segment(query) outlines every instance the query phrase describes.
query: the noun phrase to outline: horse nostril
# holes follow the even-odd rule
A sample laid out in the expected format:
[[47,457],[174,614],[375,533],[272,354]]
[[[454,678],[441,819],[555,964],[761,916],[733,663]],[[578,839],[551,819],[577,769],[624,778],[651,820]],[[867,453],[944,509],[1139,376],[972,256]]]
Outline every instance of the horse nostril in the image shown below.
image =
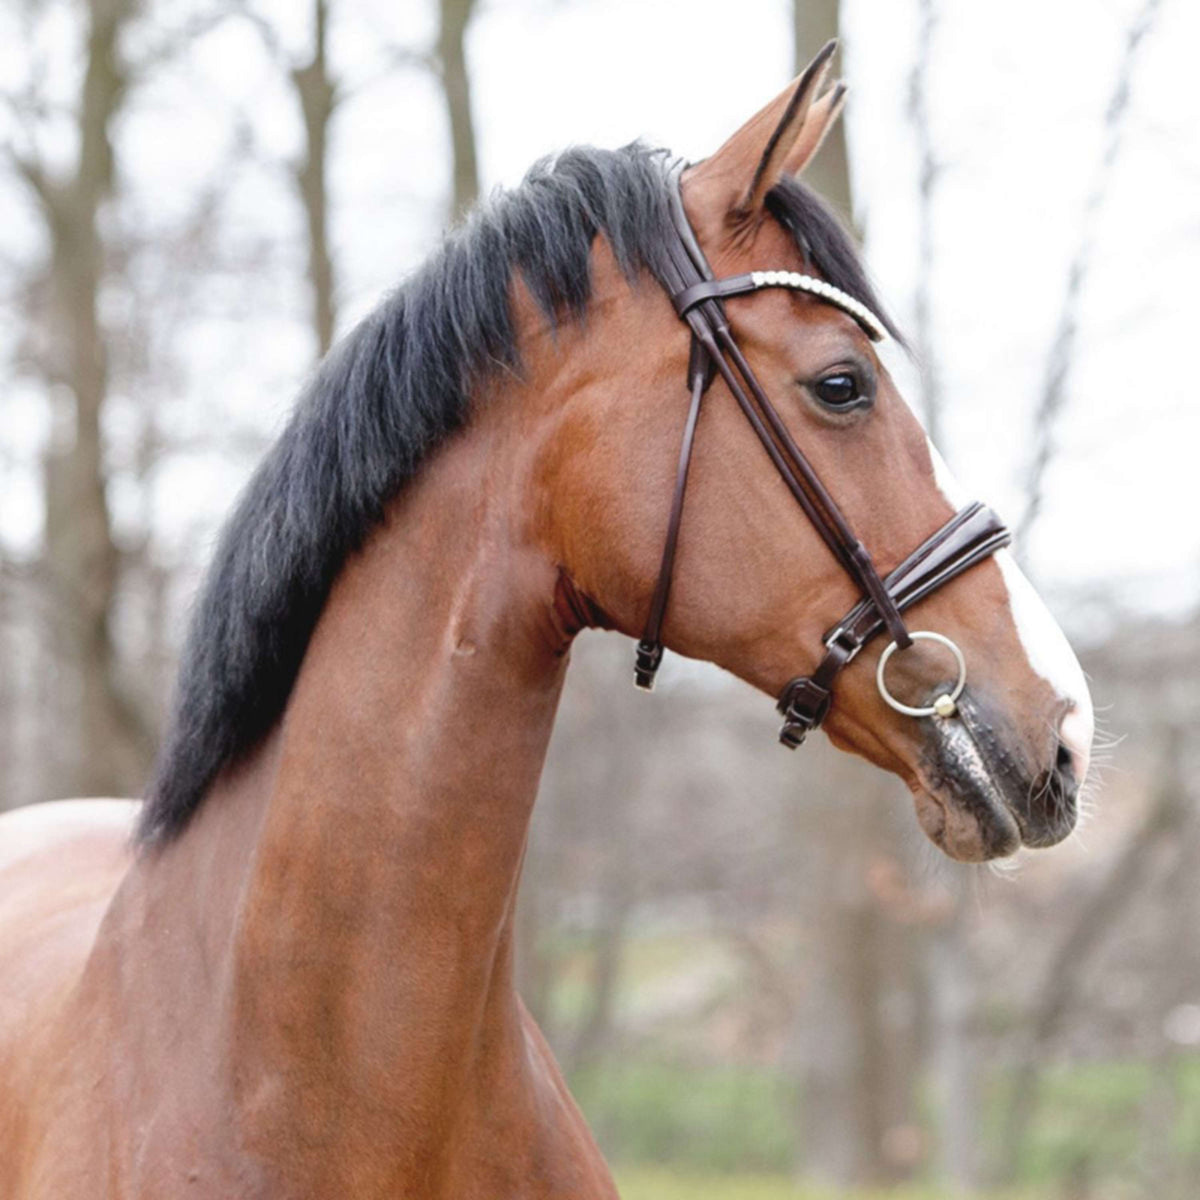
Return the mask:
[[1069,781],[1068,786],[1073,790],[1077,789],[1078,781],[1075,776],[1074,755],[1069,747],[1060,740],[1057,745],[1055,772],[1065,783]]
[[[1064,828],[1069,829],[1074,823],[1079,785],[1075,772],[1075,758],[1069,747],[1059,741],[1057,746],[1054,766],[1043,774],[1031,793],[1029,811],[1031,829],[1054,834],[1052,843],[1060,839]],[[1040,844],[1040,839],[1036,836],[1025,840],[1032,845]]]
[[1061,766],[1065,755],[1071,764],[1073,777],[1077,785],[1082,786],[1087,774],[1094,727],[1090,701],[1074,704],[1062,719],[1059,726],[1058,762]]
[[1075,758],[1070,748],[1061,741],[1057,744],[1055,765],[1048,775],[1044,791],[1045,806],[1051,816],[1060,817],[1073,811],[1075,802],[1079,789],[1079,782],[1075,773]]

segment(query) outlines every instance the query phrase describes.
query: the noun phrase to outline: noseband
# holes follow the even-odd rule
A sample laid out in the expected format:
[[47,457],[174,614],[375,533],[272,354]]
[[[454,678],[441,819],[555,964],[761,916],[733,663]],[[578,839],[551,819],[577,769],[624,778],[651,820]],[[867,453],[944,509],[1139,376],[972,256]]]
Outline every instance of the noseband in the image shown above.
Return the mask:
[[[831,304],[853,317],[874,342],[885,338],[884,325],[865,305],[823,280],[791,271],[757,271],[716,280],[688,220],[680,191],[681,166],[669,175],[669,202],[674,230],[663,280],[679,316],[692,333],[688,375],[691,404],[685,424],[667,533],[658,577],[642,639],[637,646],[635,684],[650,691],[663,656],[662,629],[669,593],[698,418],[703,398],[716,373],[720,374],[790,492],[840,564],[863,591],[863,598],[824,636],[824,654],[812,675],[794,677],[781,692],[777,706],[784,719],[780,742],[795,749],[825,718],[831,708],[835,678],[876,634],[886,630],[892,640],[879,664],[876,679],[882,697],[896,710],[913,716],[952,716],[966,679],[965,662],[957,647],[941,634],[907,630],[902,612],[1012,540],[1008,531],[993,511],[978,502],[965,507],[883,578],[774,408],[734,338],[721,301],[771,287],[800,291]],[[939,642],[951,649],[960,668],[955,686],[926,709],[903,705],[888,692],[883,673],[891,654],[909,647],[915,638]]]

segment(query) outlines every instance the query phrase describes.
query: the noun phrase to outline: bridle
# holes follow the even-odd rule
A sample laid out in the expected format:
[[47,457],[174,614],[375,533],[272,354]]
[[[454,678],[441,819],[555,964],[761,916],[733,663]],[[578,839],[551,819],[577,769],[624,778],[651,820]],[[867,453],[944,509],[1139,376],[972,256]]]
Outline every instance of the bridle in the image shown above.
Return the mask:
[[[909,716],[953,716],[966,679],[965,659],[951,640],[931,631],[908,631],[902,612],[1011,541],[1010,533],[988,507],[976,502],[962,509],[884,578],[773,406],[733,336],[721,301],[768,288],[785,288],[807,293],[848,313],[875,342],[887,336],[883,324],[864,304],[823,280],[793,271],[755,271],[716,280],[691,226],[681,200],[682,163],[671,170],[668,179],[669,206],[675,235],[669,242],[661,276],[677,313],[692,331],[687,378],[691,401],[684,429],[662,560],[643,635],[637,647],[635,683],[650,691],[663,656],[662,629],[668,600],[697,425],[703,398],[715,375],[720,374],[792,495],[838,561],[865,595],[824,637],[824,654],[812,675],[794,677],[781,692],[777,706],[784,719],[779,740],[790,748],[798,747],[829,713],[836,677],[876,634],[886,630],[892,640],[879,662],[875,678],[881,695],[890,706]],[[889,693],[883,674],[890,656],[909,647],[914,640],[932,640],[950,649],[959,667],[953,687],[925,707],[905,706]]]

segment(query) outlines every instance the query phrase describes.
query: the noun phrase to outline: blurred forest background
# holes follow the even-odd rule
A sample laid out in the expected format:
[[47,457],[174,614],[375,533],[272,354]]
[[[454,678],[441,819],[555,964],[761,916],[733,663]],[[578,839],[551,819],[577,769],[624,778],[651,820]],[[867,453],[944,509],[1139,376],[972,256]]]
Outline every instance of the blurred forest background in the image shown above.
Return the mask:
[[[869,259],[917,349],[907,391],[976,494],[976,466],[1020,532],[1027,565],[1081,651],[1107,735],[1082,833],[1065,846],[996,870],[948,864],[920,837],[903,787],[820,744],[793,756],[775,748],[772,705],[716,671],[673,660],[653,700],[632,690],[630,645],[602,634],[580,639],[538,808],[520,908],[522,995],[547,1034],[629,1196],[750,1197],[874,1193],[1170,1198],[1200,1195],[1200,805],[1196,782],[1200,612],[1195,476],[1194,384],[1178,367],[1171,334],[1195,328],[1200,179],[1194,71],[1164,91],[1165,55],[1187,41],[1183,0],[999,5],[1014,33],[963,0],[768,0],[737,5],[616,0],[296,0],[3,0],[0,28],[0,808],[63,795],[138,794],[152,757],[186,614],[219,522],[317,356],[430,248],[439,231],[495,182],[513,182],[536,154],[570,141],[652,134],[698,158],[769,97],[841,26],[851,109],[809,178],[865,236]],[[728,86],[711,86],[722,53],[739,59]],[[1178,301],[1162,297],[1173,268],[1191,280]],[[705,126],[676,127],[696,92]],[[1020,338],[1006,337],[1004,313],[1020,310]],[[540,144],[567,116],[580,130]],[[1166,526],[1171,549],[1146,566]],[[613,109],[612,127],[584,118]]]

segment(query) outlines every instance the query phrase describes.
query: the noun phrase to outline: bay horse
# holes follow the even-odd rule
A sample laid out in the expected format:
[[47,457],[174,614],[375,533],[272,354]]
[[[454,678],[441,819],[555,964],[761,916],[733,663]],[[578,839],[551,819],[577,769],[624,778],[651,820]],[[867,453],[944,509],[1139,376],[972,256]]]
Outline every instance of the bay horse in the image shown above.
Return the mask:
[[[1092,735],[1088,691],[1065,639],[1000,546],[1002,528],[976,505],[956,517],[941,466],[872,347],[889,325],[838,223],[797,178],[842,106],[842,88],[822,90],[827,51],[795,83],[680,179],[658,151],[574,149],[534,168],[521,186],[487,204],[325,360],[228,522],[191,624],[167,740],[145,803],[69,800],[16,811],[0,820],[0,1195],[6,1200],[150,1197],[614,1197],[612,1179],[513,983],[513,914],[529,819],[574,635],[593,625],[642,636],[637,673],[647,683],[662,647],[715,662],[782,701],[792,744],[823,719],[830,739],[907,781],[924,831],[951,857],[975,861],[1061,840],[1071,829]],[[910,638],[904,608],[950,642],[963,667],[948,671],[947,648]]]

